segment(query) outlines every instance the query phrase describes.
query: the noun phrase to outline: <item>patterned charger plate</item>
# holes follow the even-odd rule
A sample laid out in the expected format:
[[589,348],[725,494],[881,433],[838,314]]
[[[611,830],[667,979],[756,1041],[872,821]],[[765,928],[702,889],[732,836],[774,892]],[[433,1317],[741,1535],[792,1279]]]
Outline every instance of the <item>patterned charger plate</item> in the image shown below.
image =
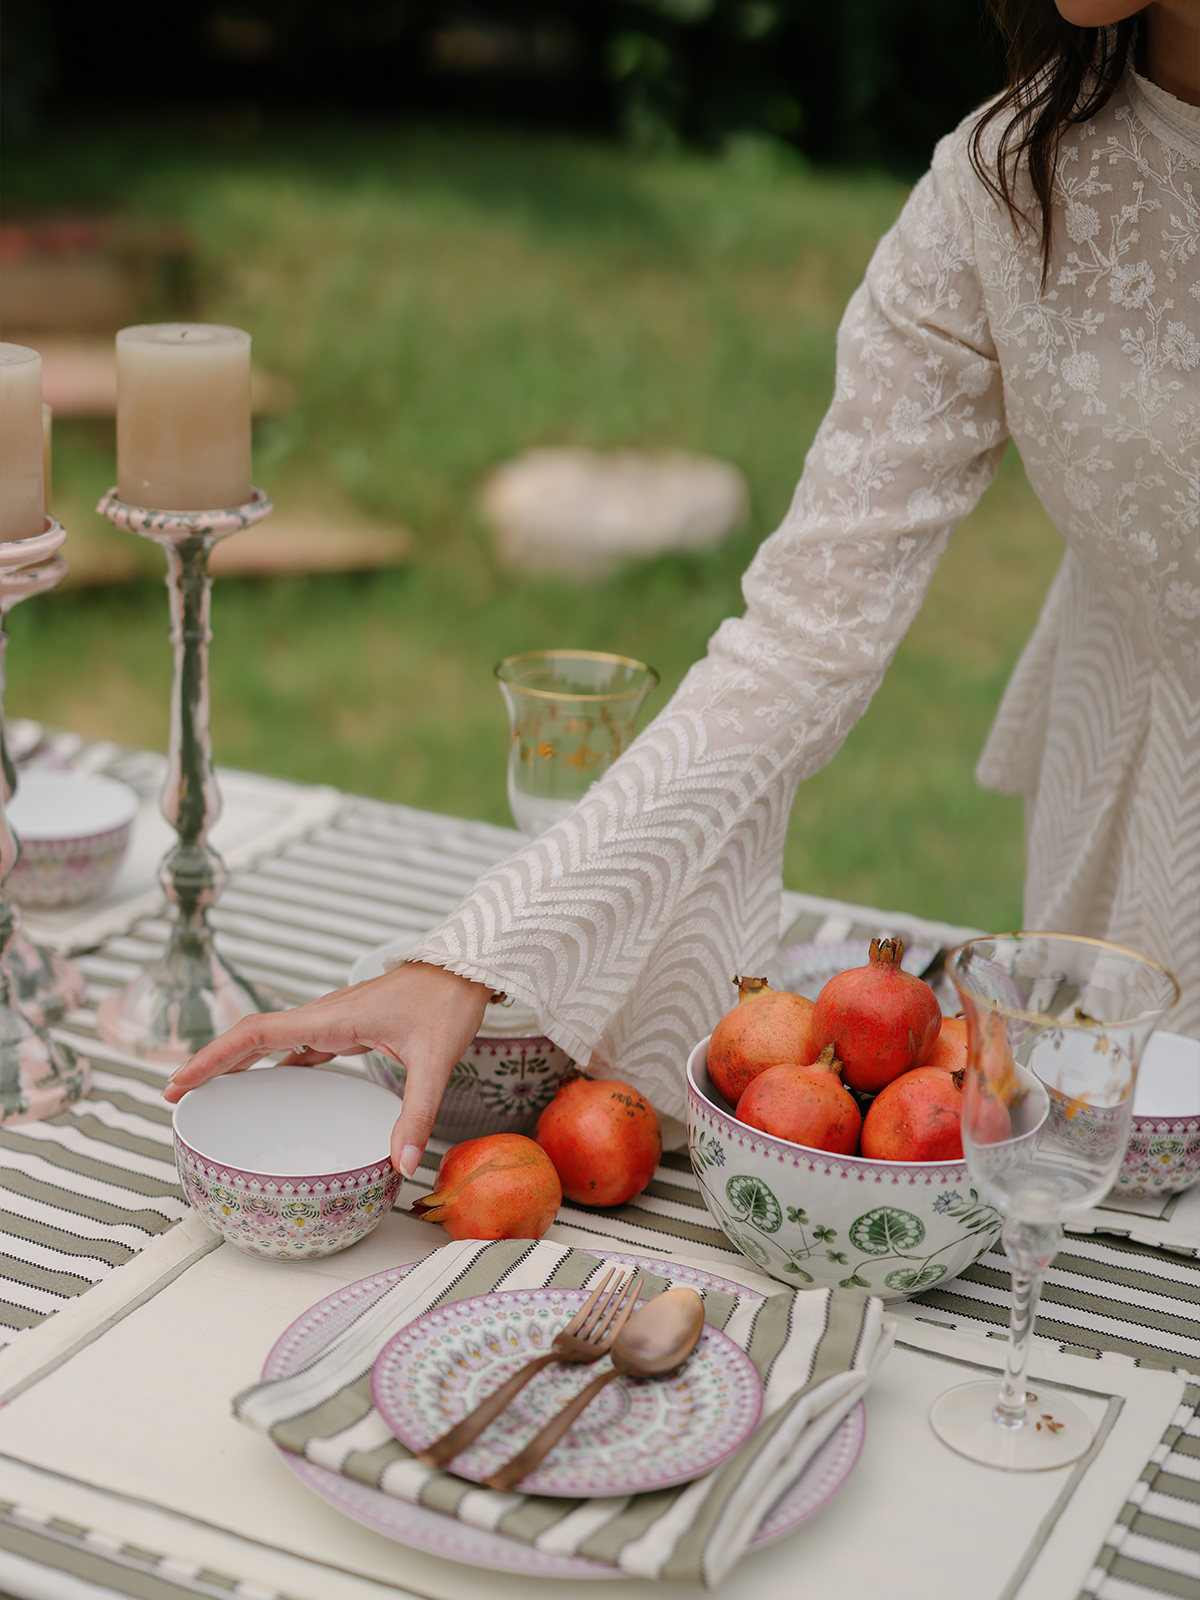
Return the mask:
[[[520,1485],[523,1493],[574,1498],[620,1496],[672,1487],[703,1475],[739,1448],[757,1424],[762,1408],[762,1384],[748,1355],[722,1332],[706,1325],[693,1355],[677,1372],[660,1379],[622,1376],[601,1391],[547,1457]],[[372,1394],[377,1408],[397,1438],[416,1453],[430,1445],[531,1359],[544,1354],[588,1299],[584,1291],[550,1288],[494,1292],[434,1308],[406,1326],[381,1351],[372,1370]],[[532,1437],[610,1363],[603,1357],[596,1365],[556,1363],[537,1375],[473,1444],[456,1457],[449,1471],[479,1483],[520,1452]]]
[[[580,1556],[547,1551],[402,1500],[320,1466],[277,1446],[281,1460],[296,1477],[327,1503],[373,1531],[406,1546],[468,1565],[533,1576],[607,1580],[625,1579],[628,1575],[607,1564]],[[865,1436],[865,1406],[860,1400],[782,1494],[760,1524],[747,1549],[754,1550],[775,1543],[818,1513],[847,1482],[859,1460]],[[261,1376],[265,1380],[288,1376],[315,1363],[338,1336],[381,1295],[408,1274],[415,1262],[353,1283],[312,1306],[285,1331],[267,1357]],[[604,1251],[605,1258],[705,1290],[754,1296],[755,1291],[702,1269],[633,1254]]]

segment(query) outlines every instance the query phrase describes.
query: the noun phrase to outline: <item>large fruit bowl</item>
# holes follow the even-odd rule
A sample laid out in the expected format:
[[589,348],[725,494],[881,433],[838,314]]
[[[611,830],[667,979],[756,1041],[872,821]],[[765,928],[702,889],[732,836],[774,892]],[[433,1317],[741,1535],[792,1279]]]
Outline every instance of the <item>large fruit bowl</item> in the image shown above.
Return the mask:
[[[769,1135],[738,1121],[707,1075],[707,1037],[694,1048],[687,1064],[689,1154],[707,1206],[733,1244],[759,1268],[793,1287],[856,1287],[888,1299],[908,1298],[956,1276],[992,1246],[1001,1231],[1002,1217],[973,1187],[965,1162],[896,1163],[832,1154]],[[1017,1136],[1028,1137],[1047,1114],[1046,1095],[1040,1084],[1022,1072],[1028,1095],[1013,1117]]]

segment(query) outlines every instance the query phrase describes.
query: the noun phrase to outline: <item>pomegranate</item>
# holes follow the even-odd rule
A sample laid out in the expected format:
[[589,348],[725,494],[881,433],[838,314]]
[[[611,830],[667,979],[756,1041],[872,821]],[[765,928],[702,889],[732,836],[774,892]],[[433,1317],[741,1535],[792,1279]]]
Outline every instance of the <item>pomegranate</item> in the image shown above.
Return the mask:
[[912,1069],[885,1086],[874,1100],[864,1120],[862,1132],[862,1155],[873,1160],[904,1161],[961,1161],[963,1157],[961,1130],[962,1089],[956,1075],[934,1067]]
[[813,1002],[802,996],[785,991],[773,991],[765,978],[733,978],[740,994],[737,1004],[720,1019],[713,1031],[708,1047],[707,1066],[711,1081],[730,1104],[736,1106],[748,1084],[761,1072],[778,1065],[810,1065],[821,1054],[813,1039],[811,1025]]
[[[861,1154],[870,1160],[905,1161],[963,1161],[961,1122],[965,1071],[951,1072],[928,1066],[910,1070],[886,1085],[872,1103],[862,1126]],[[1008,1112],[990,1095],[981,1103],[976,1120],[976,1142],[991,1143],[1010,1136]]]
[[426,1221],[442,1223],[452,1239],[540,1238],[554,1221],[562,1199],[562,1188],[552,1162],[534,1140],[516,1134],[495,1134],[460,1143],[449,1150],[439,1165],[432,1194],[415,1202],[410,1212]]
[[662,1154],[662,1137],[657,1114],[641,1094],[629,1085],[615,1080],[594,1080],[576,1071],[562,1076],[555,1097],[540,1115],[534,1136],[556,1170],[566,1199],[589,1205],[610,1206],[620,1205],[642,1191],[653,1177]]
[[819,1051],[832,1043],[844,1066],[844,1078],[849,1088],[869,1093],[878,1091],[901,1074],[924,1063],[935,1045],[942,1023],[941,1011],[932,990],[923,981],[901,969],[904,944],[900,939],[871,940],[869,963],[866,967],[850,969],[830,978],[819,994],[812,1015],[812,1034]]
[[968,1037],[966,1020],[961,1016],[953,1017],[943,1017],[940,1030],[932,1050],[923,1065],[953,1072],[964,1070],[968,1062]]
[[990,1012],[980,1016],[976,1011],[977,1057],[978,1068],[992,1093],[1002,1106],[1011,1106],[1022,1098],[1025,1092],[1018,1076],[1008,1040],[1007,1029],[1002,1017]]
[[780,1138],[810,1147],[843,1154],[855,1154],[862,1118],[855,1100],[841,1083],[842,1065],[829,1045],[816,1062],[809,1065],[785,1064],[769,1068],[751,1080],[738,1102],[736,1112],[738,1120]]

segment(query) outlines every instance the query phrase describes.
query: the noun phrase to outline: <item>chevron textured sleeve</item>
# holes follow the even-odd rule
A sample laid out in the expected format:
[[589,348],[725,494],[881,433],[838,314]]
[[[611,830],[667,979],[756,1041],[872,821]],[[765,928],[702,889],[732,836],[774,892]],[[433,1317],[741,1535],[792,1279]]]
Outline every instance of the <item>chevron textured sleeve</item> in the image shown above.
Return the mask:
[[894,228],[883,239],[839,329],[835,398],[811,448],[792,505],[780,528],[763,543],[744,579],[745,615],[723,623],[668,705],[567,818],[481,877],[461,905],[408,955],[508,991],[535,1007],[548,1034],[581,1063],[635,1083],[667,1118],[683,1117],[685,1055],[732,1003],[731,974],[770,969],[776,955],[783,842],[796,785],[831,759],[869,701],[924,595],[947,538],[989,483],[1007,440],[1001,381],[974,266],[971,215],[959,192],[953,141],[945,141]]

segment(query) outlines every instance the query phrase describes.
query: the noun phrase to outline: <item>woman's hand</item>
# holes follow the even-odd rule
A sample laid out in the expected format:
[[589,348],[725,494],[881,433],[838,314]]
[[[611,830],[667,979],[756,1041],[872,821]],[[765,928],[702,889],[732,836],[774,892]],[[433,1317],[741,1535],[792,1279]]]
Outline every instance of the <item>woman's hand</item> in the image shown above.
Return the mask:
[[177,1102],[189,1090],[222,1073],[244,1070],[268,1054],[287,1049],[286,1065],[319,1065],[338,1055],[362,1054],[374,1048],[400,1061],[407,1070],[406,1090],[391,1141],[392,1164],[407,1178],[413,1174],[426,1145],[449,1074],[479,1030],[491,990],[429,964],[410,963],[380,977],[329,994],[294,1010],[249,1016],[194,1055],[173,1074],[163,1093],[168,1102]]

